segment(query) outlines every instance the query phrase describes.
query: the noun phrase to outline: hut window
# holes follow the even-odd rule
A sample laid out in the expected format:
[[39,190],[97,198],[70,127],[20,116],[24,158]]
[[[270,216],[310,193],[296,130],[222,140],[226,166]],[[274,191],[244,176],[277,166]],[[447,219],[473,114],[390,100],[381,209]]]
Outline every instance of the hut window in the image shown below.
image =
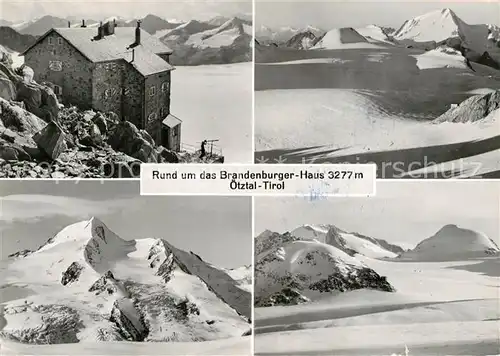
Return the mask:
[[62,88],[60,86],[56,85],[54,85],[54,93],[57,97],[58,96],[62,95]]
[[162,88],[162,92],[167,92],[169,89],[169,82],[166,82],[162,83],[161,90]]
[[110,97],[111,95],[111,91],[110,89],[106,89],[104,92],[104,96],[106,99]]
[[60,61],[49,61],[49,69],[52,71],[62,71],[62,62]]
[[53,45],[53,37],[48,37],[48,43],[49,45]]
[[155,86],[151,86],[150,89],[150,96],[154,96],[156,94],[156,90]]
[[58,38],[57,41],[58,45],[62,45],[63,43],[63,39],[62,38]]

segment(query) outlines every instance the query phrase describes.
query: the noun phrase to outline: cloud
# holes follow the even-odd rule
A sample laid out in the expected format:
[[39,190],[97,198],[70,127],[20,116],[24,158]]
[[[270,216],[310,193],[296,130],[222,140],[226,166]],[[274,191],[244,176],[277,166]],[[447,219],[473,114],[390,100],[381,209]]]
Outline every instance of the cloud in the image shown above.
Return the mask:
[[85,219],[94,216],[98,216],[126,210],[128,211],[140,208],[142,204],[140,200],[132,198],[98,201],[69,197],[46,195],[20,194],[22,195],[11,195],[0,198],[0,221],[2,224],[1,231],[6,225],[20,222],[25,223],[34,223],[44,219],[59,216],[64,216],[76,219]]

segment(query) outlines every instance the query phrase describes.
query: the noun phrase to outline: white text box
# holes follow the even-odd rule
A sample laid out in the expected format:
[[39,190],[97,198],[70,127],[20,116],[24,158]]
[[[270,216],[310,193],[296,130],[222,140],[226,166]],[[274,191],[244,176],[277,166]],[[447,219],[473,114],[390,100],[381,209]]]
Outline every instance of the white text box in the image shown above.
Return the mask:
[[313,165],[271,164],[208,164],[141,164],[141,195],[210,195],[241,196],[305,196],[315,199],[334,196],[370,196],[375,194],[376,164],[317,164]]

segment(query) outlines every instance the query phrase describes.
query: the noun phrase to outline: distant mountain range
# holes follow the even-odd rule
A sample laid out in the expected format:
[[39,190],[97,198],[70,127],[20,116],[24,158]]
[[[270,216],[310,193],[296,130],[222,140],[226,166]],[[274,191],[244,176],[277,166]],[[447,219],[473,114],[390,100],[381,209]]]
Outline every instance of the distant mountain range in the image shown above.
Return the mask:
[[171,58],[173,64],[185,64],[189,65],[202,64],[218,64],[251,61],[252,24],[248,21],[240,19],[236,17],[228,20],[219,26],[213,23],[207,23],[194,20],[188,22],[168,31],[161,32],[160,40],[172,48],[174,52]]
[[19,23],[14,23],[0,19],[0,44],[13,50],[19,52],[31,44],[37,38],[52,28],[69,27],[75,28],[81,27],[84,23],[86,27],[98,27],[100,22],[114,21],[118,27],[136,27],[137,20],[141,20],[141,28],[160,39],[175,51],[171,58],[173,65],[220,64],[250,61],[251,55],[252,21],[247,19],[236,17],[230,18],[218,16],[208,21],[201,21],[193,20],[183,23],[168,21],[156,15],[150,14],[141,19],[128,19],[117,17],[111,17],[98,21],[94,19],[78,19],[74,17],[62,18],[47,15],[35,20]]
[[357,289],[373,289],[388,292],[394,291],[391,281],[378,274],[376,269],[370,268],[370,261],[377,259],[389,259],[393,261],[444,261],[465,260],[500,255],[500,250],[497,244],[483,234],[471,230],[460,228],[455,225],[446,225],[431,237],[422,241],[413,249],[407,250],[383,240],[356,233],[349,233],[333,225],[302,225],[289,232],[279,233],[266,230],[255,238],[255,307],[262,307],[305,303],[321,299],[322,297]]
[[447,46],[460,52],[464,58],[477,63],[500,69],[500,26],[484,24],[469,25],[461,19],[450,9],[446,8],[428,13],[408,20],[397,30],[383,26],[371,25],[361,28],[336,28],[325,31],[310,26],[300,30],[288,27],[272,29],[263,25],[256,30],[256,39],[259,45],[271,45],[302,50],[365,48],[383,48],[389,46],[396,46],[422,49],[426,51],[433,50],[441,46]]

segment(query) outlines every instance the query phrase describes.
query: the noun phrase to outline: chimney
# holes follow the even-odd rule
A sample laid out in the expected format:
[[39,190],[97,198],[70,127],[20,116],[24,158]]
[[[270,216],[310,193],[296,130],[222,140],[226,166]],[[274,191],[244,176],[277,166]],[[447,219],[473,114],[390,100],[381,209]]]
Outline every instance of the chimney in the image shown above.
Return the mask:
[[135,32],[135,46],[140,45],[141,43],[141,30],[140,28],[141,20],[138,20],[137,22],[137,26]]
[[117,19],[113,18],[113,28],[116,28],[116,20]]
[[100,22],[100,25],[98,27],[98,31],[97,35],[93,38],[92,37],[91,41],[96,41],[101,40],[104,36],[104,30],[102,24],[102,22]]
[[132,49],[132,59],[130,63],[134,62],[135,56],[135,49]]
[[131,45],[127,46],[127,49],[131,49],[141,44],[141,32],[140,25],[141,21],[139,19],[137,22],[137,26],[135,30],[135,41]]
[[86,28],[85,21],[85,19],[82,19],[82,23],[81,27],[84,28]]
[[68,21],[68,28],[71,28],[71,23],[72,22]]

